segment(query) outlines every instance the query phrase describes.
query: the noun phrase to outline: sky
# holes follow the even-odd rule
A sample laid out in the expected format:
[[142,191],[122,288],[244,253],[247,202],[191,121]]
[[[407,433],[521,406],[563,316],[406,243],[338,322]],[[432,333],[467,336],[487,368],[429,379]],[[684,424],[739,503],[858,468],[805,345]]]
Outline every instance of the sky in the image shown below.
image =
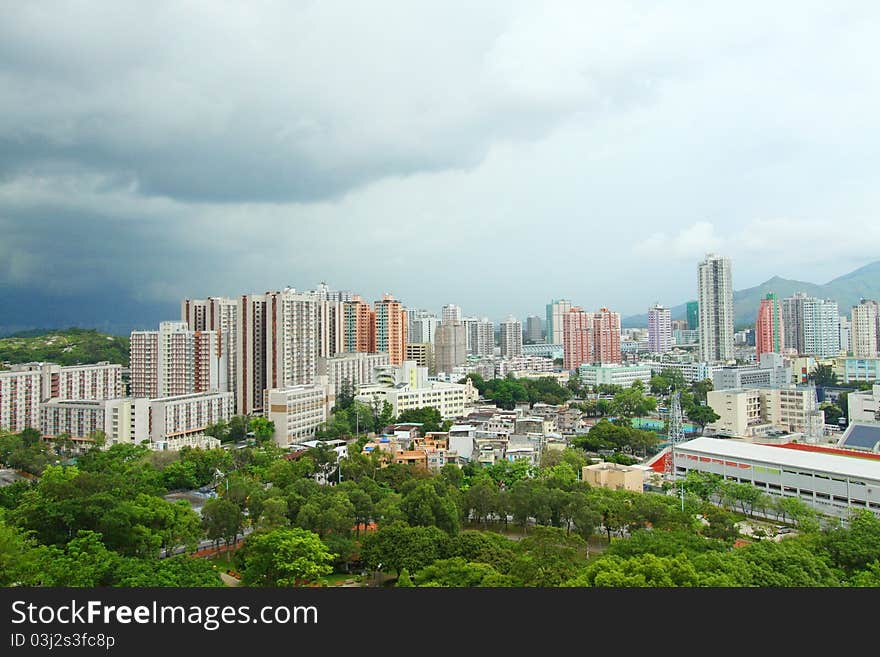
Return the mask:
[[56,295],[120,295],[136,302],[176,304],[182,298],[314,287],[321,281],[375,300],[388,291],[411,307],[433,309],[456,302],[465,314],[493,317],[541,315],[550,298],[568,298],[590,310],[606,306],[626,314],[642,313],[654,302],[674,305],[696,296],[696,265],[709,251],[731,256],[735,289],[753,286],[775,275],[822,283],[880,258],[880,130],[880,6],[872,2],[439,2],[197,2],[0,2],[0,297],[35,290]]

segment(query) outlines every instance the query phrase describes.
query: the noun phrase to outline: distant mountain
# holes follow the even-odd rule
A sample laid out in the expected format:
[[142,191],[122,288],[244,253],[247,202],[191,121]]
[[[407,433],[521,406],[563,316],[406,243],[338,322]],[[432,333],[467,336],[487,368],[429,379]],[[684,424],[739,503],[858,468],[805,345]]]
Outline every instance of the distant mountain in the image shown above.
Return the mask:
[[[796,292],[803,292],[811,296],[833,299],[838,302],[841,314],[848,315],[851,306],[857,305],[862,298],[880,299],[880,260],[823,284],[818,284],[781,278],[776,276],[756,286],[734,292],[734,308],[735,326],[739,327],[754,324],[759,302],[767,293],[774,292],[780,298],[791,296]],[[622,325],[628,328],[643,327],[647,326],[647,313],[627,317],[622,320]],[[686,303],[671,308],[672,319],[686,319]]]
[[63,365],[90,364],[105,361],[129,365],[129,338],[109,335],[90,330],[72,328],[65,330],[39,331],[35,330],[21,332],[9,337],[0,338],[0,363],[54,362]]

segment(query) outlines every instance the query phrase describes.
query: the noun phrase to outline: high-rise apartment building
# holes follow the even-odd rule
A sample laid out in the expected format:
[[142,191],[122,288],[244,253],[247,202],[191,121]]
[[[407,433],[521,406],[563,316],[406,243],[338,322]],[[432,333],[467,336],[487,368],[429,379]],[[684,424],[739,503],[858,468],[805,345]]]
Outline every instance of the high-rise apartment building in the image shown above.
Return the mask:
[[39,369],[42,375],[42,402],[51,399],[78,400],[99,400],[123,397],[122,365],[104,362],[87,365],[63,366],[51,363],[44,363],[13,366],[13,369]]
[[593,360],[594,364],[621,364],[621,359],[620,339],[621,335],[621,318],[620,314],[603,307],[599,311],[592,314]]
[[851,336],[853,358],[876,358],[878,354],[878,336],[880,332],[877,327],[880,322],[880,313],[877,302],[873,300],[861,300],[859,304],[852,307]]
[[452,373],[454,368],[465,364],[467,360],[467,349],[466,328],[462,323],[452,320],[448,322],[444,321],[437,329],[434,348],[436,371],[448,374]]
[[526,323],[526,341],[533,344],[539,343],[543,340],[542,321],[539,316],[528,316]]
[[686,320],[688,326],[684,327],[688,330],[697,330],[699,327],[699,302],[695,300],[686,302]]
[[335,300],[317,298],[316,308],[318,357],[328,358],[345,351],[344,339],[345,335],[344,302]]
[[236,414],[247,415],[262,411],[264,397],[263,393],[266,388],[266,309],[267,295],[244,295],[238,299],[238,332],[236,343],[237,364],[236,381]]
[[851,353],[851,326],[849,317],[841,315],[839,319],[840,351],[843,354],[847,354]]
[[439,321],[435,314],[423,309],[417,310],[407,310],[407,338],[410,343],[433,343],[435,338],[435,334]]
[[760,301],[756,321],[755,331],[756,347],[756,359],[760,361],[761,353],[783,353],[785,347],[784,336],[784,325],[782,313],[782,306],[774,293],[768,293],[765,298]]
[[698,294],[700,347],[701,359],[707,362],[726,361],[734,358],[734,338],[733,291],[730,258],[713,254],[708,254],[705,260],[698,265]]
[[560,318],[563,329],[563,366],[565,370],[573,370],[584,364],[591,364],[593,360],[593,314],[585,311],[579,307],[573,307]]
[[40,429],[40,408],[42,381],[42,373],[39,369],[0,372],[0,429],[15,432],[20,432],[27,428]]
[[510,357],[522,355],[522,323],[511,315],[504,321],[500,323],[500,348],[502,357]]
[[656,304],[648,309],[648,342],[649,350],[653,353],[665,353],[671,350],[674,345],[672,330],[671,310],[659,304]]
[[344,302],[343,307],[343,338],[344,352],[371,352],[371,336],[373,328],[372,311],[368,303],[364,302],[360,296],[354,295],[350,301]]
[[429,374],[433,375],[437,373],[437,369],[435,364],[434,351],[434,344],[425,342],[419,343],[408,342],[406,349],[406,360],[416,362],[417,366],[424,367],[428,369]]
[[205,299],[184,299],[181,304],[181,321],[186,322],[189,330],[194,332],[213,331],[217,338],[216,355],[220,360],[220,366],[218,389],[235,393],[236,381],[236,342],[238,315],[238,300],[234,298],[218,297],[212,297]]
[[468,317],[463,320],[467,333],[467,350],[469,355],[484,356],[492,356],[494,352],[495,342],[495,334],[494,323],[486,317],[481,318],[473,317]]
[[131,395],[138,398],[155,398],[219,390],[221,359],[218,353],[217,334],[213,331],[191,331],[186,322],[169,321],[160,323],[159,331],[136,331],[131,334],[130,347]]
[[267,294],[265,312],[266,344],[266,389],[274,389],[314,383],[316,372],[318,352],[318,302],[313,295],[297,293],[291,289]]
[[563,340],[563,328],[562,319],[565,314],[571,310],[573,303],[569,300],[562,299],[551,301],[546,307],[546,342],[552,344],[562,344]]
[[462,320],[462,312],[460,307],[454,304],[443,305],[441,319],[442,323],[460,323]]
[[803,334],[804,354],[815,356],[819,358],[829,358],[839,355],[840,349],[839,307],[835,300],[806,297],[802,300],[803,308]]
[[320,301],[330,301],[342,303],[352,300],[354,296],[352,292],[348,291],[339,291],[330,289],[328,285],[324,282],[321,282],[317,288],[309,292],[309,294],[313,295]]
[[394,365],[399,365],[405,360],[407,336],[407,324],[406,313],[401,303],[389,294],[384,294],[382,299],[375,302],[373,311],[374,327],[372,334],[371,352],[385,352],[389,354],[389,362]]
[[804,339],[805,335],[804,330],[804,300],[808,298],[806,294],[799,292],[790,297],[786,298],[782,300],[783,341],[786,348],[794,351],[799,354],[806,354]]

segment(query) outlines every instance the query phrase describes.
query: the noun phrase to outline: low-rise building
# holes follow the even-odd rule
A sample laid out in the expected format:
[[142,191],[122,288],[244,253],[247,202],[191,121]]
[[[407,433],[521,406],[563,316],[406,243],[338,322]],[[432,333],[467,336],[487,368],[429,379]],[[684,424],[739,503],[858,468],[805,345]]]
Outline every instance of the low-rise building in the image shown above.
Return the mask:
[[319,426],[326,422],[335,401],[335,391],[333,386],[325,383],[299,385],[266,391],[266,402],[264,406],[267,418],[275,425],[274,441],[277,445],[283,447],[314,437]]
[[525,355],[516,357],[500,359],[495,362],[495,378],[504,378],[509,374],[516,376],[520,373],[528,373],[547,374],[554,373],[558,367],[554,364],[553,359],[540,356],[530,356]]
[[680,371],[686,383],[692,383],[713,378],[715,372],[723,367],[722,364],[688,360],[669,360],[647,362],[641,363],[650,367],[653,374],[658,374],[667,369]]
[[880,452],[880,423],[856,422],[851,422],[843,433],[837,444],[840,448],[865,452],[876,453]]
[[330,357],[317,358],[317,371],[319,377],[323,376],[327,377],[327,383],[333,386],[338,390],[343,381],[348,381],[356,390],[360,385],[376,383],[376,368],[389,365],[389,355],[385,353],[353,352],[343,352]]
[[583,385],[591,386],[606,385],[616,385],[629,388],[635,380],[640,380],[647,386],[652,376],[651,366],[639,365],[616,365],[612,364],[602,365],[593,365],[583,364],[578,369],[579,375]]
[[528,345],[524,344],[522,347],[522,354],[525,356],[538,356],[551,359],[561,359],[564,355],[564,346],[561,344],[534,344]]
[[0,372],[0,430],[15,432],[20,432],[27,428],[40,429],[40,407],[42,384],[41,371],[14,370]]
[[855,509],[869,510],[880,518],[880,461],[825,453],[820,453],[747,443],[742,441],[702,437],[676,445],[674,453],[675,478],[684,478],[690,470],[716,474],[727,480],[752,485],[770,496],[798,498],[823,514],[845,516]]
[[720,436],[749,438],[769,435],[773,433],[801,433],[809,440],[816,440],[824,434],[824,411],[819,409],[814,388],[802,386],[789,386],[780,388],[741,388],[709,391],[706,402],[719,416],[718,420],[707,425],[707,429]]
[[582,480],[592,486],[618,490],[626,490],[638,492],[644,492],[644,470],[609,462],[601,462],[582,467]]
[[53,439],[62,434],[66,434],[74,441],[86,441],[96,432],[106,432],[107,426],[107,405],[104,400],[65,400],[53,399],[41,404],[40,412],[41,419],[40,428],[43,438]]
[[746,387],[777,387],[790,385],[792,381],[792,372],[791,367],[787,366],[781,354],[769,352],[761,354],[761,361],[759,365],[751,366],[724,366],[714,372],[712,378],[714,390],[732,389]]
[[418,367],[411,361],[407,361],[398,368],[380,370],[378,375],[380,383],[373,385],[361,386],[356,400],[370,404],[376,401],[380,404],[386,401],[391,405],[394,415],[398,416],[406,410],[428,407],[436,408],[444,418],[454,418],[464,414],[467,408],[477,401],[479,394],[469,378],[462,384],[428,380],[426,368]]
[[149,400],[149,413],[150,421],[149,434],[152,441],[166,440],[204,433],[205,428],[222,421],[226,422],[233,416],[234,398],[233,393],[223,392],[205,392]]
[[880,358],[854,358],[848,357],[835,359],[833,371],[837,376],[838,381],[848,384],[852,383],[880,381]]
[[436,368],[434,350],[434,345],[429,342],[420,342],[416,343],[407,343],[406,348],[406,360],[415,362],[419,367],[423,367],[428,369],[429,374],[436,374]]
[[880,384],[875,384],[870,391],[851,392],[847,395],[848,415],[848,419],[850,423],[858,422],[865,423],[880,422]]

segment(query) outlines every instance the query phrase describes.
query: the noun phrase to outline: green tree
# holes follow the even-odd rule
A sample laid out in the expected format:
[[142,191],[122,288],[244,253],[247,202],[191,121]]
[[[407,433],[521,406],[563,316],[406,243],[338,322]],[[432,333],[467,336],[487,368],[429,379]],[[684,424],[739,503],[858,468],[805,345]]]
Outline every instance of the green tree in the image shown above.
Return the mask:
[[288,505],[286,499],[282,497],[269,497],[262,503],[262,510],[257,522],[257,527],[261,529],[265,529],[269,530],[281,527],[285,527],[289,525],[288,510]]
[[410,525],[435,526],[451,534],[457,533],[460,526],[460,512],[455,499],[449,494],[449,490],[437,485],[431,481],[425,481],[419,483],[403,496],[400,507]]
[[409,572],[407,568],[403,568],[397,580],[396,585],[398,587],[405,587],[410,588],[415,586],[410,576]]
[[833,386],[837,384],[837,375],[835,374],[831,365],[818,364],[808,375],[808,379],[818,386]]
[[224,498],[214,498],[206,502],[202,509],[202,525],[208,538],[216,542],[223,540],[227,549],[241,531],[244,519],[241,508],[236,504]]
[[838,406],[829,402],[823,402],[820,406],[820,410],[824,411],[825,419],[825,424],[836,425],[839,423],[839,419],[844,416],[842,409]]
[[421,430],[423,434],[425,433],[442,431],[443,420],[439,410],[433,407],[423,407],[404,411],[397,417],[397,422],[401,424],[413,423],[414,424],[422,424]]
[[415,577],[416,585],[420,587],[490,587],[513,586],[513,579],[499,572],[489,564],[468,562],[461,557],[453,557],[448,559],[439,560],[419,571]]
[[219,587],[224,586],[218,572],[210,560],[180,555],[160,560],[148,559],[136,559],[132,558],[120,560],[113,574],[113,586],[134,588],[157,587],[190,588]]
[[227,426],[227,436],[230,441],[236,442],[240,442],[244,440],[249,430],[249,422],[247,416],[237,416],[239,415],[231,417]]
[[481,480],[467,489],[464,496],[464,503],[466,516],[474,519],[475,522],[480,523],[486,522],[490,514],[497,506],[497,500],[498,490],[497,485],[485,480]]
[[314,496],[301,507],[296,517],[296,525],[304,529],[310,530],[322,537],[330,533],[348,535],[353,528],[356,520],[354,506],[344,492],[333,490],[324,492],[318,496]]
[[848,527],[839,527],[827,533],[823,538],[821,544],[835,566],[847,572],[852,572],[865,569],[880,557],[880,520],[867,510],[859,510],[850,517]]
[[401,522],[395,522],[365,536],[362,541],[361,554],[364,563],[368,568],[375,569],[381,564],[382,569],[392,569],[399,575],[405,567],[411,572],[415,572],[442,558],[447,558],[450,548],[450,536],[435,526],[413,527]]
[[4,515],[0,512],[0,586],[7,587],[20,583],[28,583],[33,580],[32,572],[32,550],[35,544],[22,529],[5,524]]
[[689,419],[700,427],[700,433],[702,436],[705,426],[720,419],[720,417],[710,405],[696,405],[686,412]]
[[221,420],[216,423],[209,425],[204,429],[204,434],[216,438],[222,442],[227,442],[231,440],[229,436],[229,427],[226,421]]
[[90,587],[107,586],[112,583],[115,571],[122,559],[119,555],[107,549],[101,539],[101,535],[90,531],[80,531],[63,549],[53,546],[39,546],[33,556],[36,563],[36,583],[46,586],[62,587]]
[[275,424],[264,417],[256,416],[249,419],[249,431],[253,432],[255,438],[258,444],[272,440],[275,432]]
[[533,529],[529,536],[518,542],[517,555],[511,565],[510,574],[520,585],[544,587],[558,586],[563,582],[575,576],[578,570],[583,564],[583,556],[586,550],[586,544],[582,538],[575,534],[568,534],[560,528],[538,526]]
[[667,378],[660,374],[651,377],[649,384],[649,388],[652,394],[658,395],[665,394],[669,391],[671,384]]
[[713,390],[713,384],[711,379],[705,379],[703,380],[694,382],[691,387],[694,399],[697,403],[705,404],[707,401],[707,393]]
[[394,423],[395,418],[392,405],[387,400],[383,401],[382,407],[377,419],[376,430],[378,433],[381,429]]
[[343,411],[349,408],[354,404],[355,390],[351,380],[347,378],[343,378],[336,393],[336,403],[334,407],[334,412]]
[[699,586],[699,576],[696,569],[686,555],[662,556],[646,553],[624,558],[614,555],[604,557],[590,564],[582,575],[565,583],[569,586],[586,586],[620,588],[643,587],[668,587]]
[[240,548],[234,553],[234,561],[242,577],[242,581],[246,586],[279,587],[295,586],[314,581],[332,572],[333,556],[315,533],[298,528],[281,528],[266,532],[255,532],[247,537]]

